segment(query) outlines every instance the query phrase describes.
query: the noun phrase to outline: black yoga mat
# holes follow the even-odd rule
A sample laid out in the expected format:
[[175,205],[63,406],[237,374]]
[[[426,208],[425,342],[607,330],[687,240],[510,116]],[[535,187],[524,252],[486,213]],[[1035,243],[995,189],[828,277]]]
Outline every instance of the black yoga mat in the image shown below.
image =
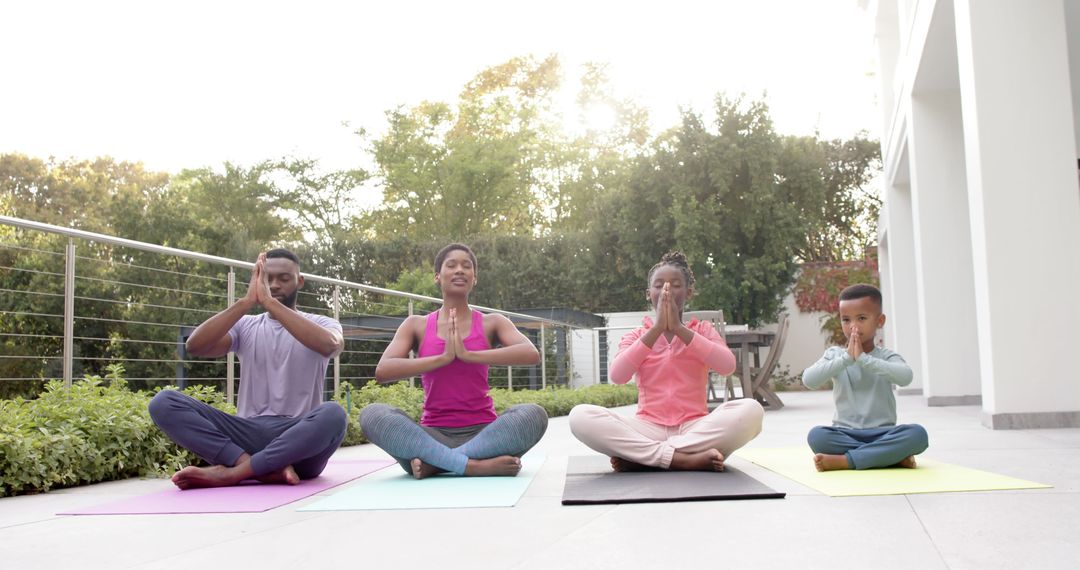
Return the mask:
[[786,493],[778,492],[735,468],[727,465],[723,472],[654,471],[634,472],[613,472],[608,457],[602,456],[573,456],[569,458],[562,505],[664,502],[784,498]]

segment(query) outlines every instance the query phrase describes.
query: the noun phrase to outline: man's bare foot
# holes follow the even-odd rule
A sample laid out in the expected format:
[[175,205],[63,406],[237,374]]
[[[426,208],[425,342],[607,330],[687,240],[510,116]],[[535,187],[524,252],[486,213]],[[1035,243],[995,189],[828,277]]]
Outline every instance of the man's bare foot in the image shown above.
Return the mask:
[[715,471],[719,472],[724,470],[724,456],[718,449],[709,449],[701,452],[687,453],[676,451],[674,454],[669,469],[674,470]]
[[187,466],[173,475],[172,482],[182,490],[198,488],[217,487],[234,485],[239,482],[231,468],[220,465],[216,465],[208,467]]
[[905,458],[893,466],[895,467],[908,468],[912,469],[917,467],[916,461],[914,455],[912,455]]
[[815,469],[821,472],[826,471],[851,469],[846,456],[842,455],[824,454],[819,453],[814,456]]
[[610,462],[612,469],[617,472],[631,472],[652,471],[659,470],[659,468],[640,464],[618,457],[611,457]]
[[411,460],[410,464],[413,476],[419,480],[443,472],[442,470],[434,466],[424,463],[420,458],[415,458]]
[[512,456],[501,456],[487,459],[469,459],[465,473],[466,476],[515,476],[521,471],[521,462],[519,458]]
[[265,484],[279,484],[296,485],[300,483],[300,479],[291,465],[289,465],[279,471],[255,478],[259,481]]

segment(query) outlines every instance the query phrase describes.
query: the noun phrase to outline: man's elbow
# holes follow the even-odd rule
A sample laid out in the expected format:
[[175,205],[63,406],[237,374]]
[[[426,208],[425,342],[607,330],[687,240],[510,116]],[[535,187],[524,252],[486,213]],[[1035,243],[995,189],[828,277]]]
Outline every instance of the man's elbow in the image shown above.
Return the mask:
[[343,339],[337,335],[331,335],[331,337],[325,344],[322,350],[318,351],[325,357],[332,358],[340,355],[344,348]]
[[203,343],[194,342],[191,336],[185,342],[185,350],[188,355],[200,357],[206,356],[206,348]]
[[529,355],[529,359],[528,364],[533,365],[541,363],[541,356],[539,352],[535,346],[531,346],[531,352]]

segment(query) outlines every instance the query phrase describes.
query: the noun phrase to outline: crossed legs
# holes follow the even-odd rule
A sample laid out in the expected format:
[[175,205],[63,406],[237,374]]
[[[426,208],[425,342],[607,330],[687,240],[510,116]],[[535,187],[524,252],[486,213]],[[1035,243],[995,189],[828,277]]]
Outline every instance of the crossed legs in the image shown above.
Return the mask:
[[543,408],[534,404],[513,405],[490,424],[460,428],[440,428],[420,426],[402,411],[386,404],[371,404],[361,412],[361,427],[366,437],[397,460],[404,470],[419,479],[442,472],[468,476],[515,476],[521,469],[520,457],[537,443],[546,431],[548,418]]
[[612,458],[612,467],[617,470],[633,470],[644,468],[687,470],[722,470],[724,459],[761,433],[763,407],[753,399],[731,400],[718,407],[706,416],[675,426],[664,426],[635,417],[624,416],[602,407],[591,405],[578,405],[573,408],[569,417],[571,432],[581,441],[591,448]]
[[335,403],[324,403],[302,416],[294,418],[272,416],[242,418],[230,415],[181,393],[172,390],[159,392],[150,402],[149,413],[156,425],[177,444],[191,451],[208,463],[209,467],[188,466],[173,476],[173,482],[181,489],[233,485],[245,479],[254,478],[267,483],[297,484],[300,480],[318,477],[344,437],[348,419],[343,409]]
[[926,450],[928,446],[928,436],[926,430],[918,424],[904,424],[876,428],[860,429],[824,426],[816,426],[808,433],[808,442],[815,455],[815,467],[820,471],[843,469],[866,469],[895,466],[912,468],[916,467],[915,456]]

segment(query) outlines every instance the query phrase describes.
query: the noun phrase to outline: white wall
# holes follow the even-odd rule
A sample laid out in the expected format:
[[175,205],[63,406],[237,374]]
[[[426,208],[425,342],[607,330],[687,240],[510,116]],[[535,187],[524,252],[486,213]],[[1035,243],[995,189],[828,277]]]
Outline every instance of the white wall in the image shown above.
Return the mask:
[[583,329],[575,329],[570,332],[570,346],[572,366],[572,375],[569,382],[571,389],[600,383],[596,375],[595,356],[594,352],[597,333],[591,330]]
[[[1077,150],[1080,144],[1080,3],[1075,0],[878,0],[879,26],[895,11],[901,21],[901,49],[895,68],[883,74],[895,77],[896,116],[886,120],[882,149],[886,174],[882,258],[892,305],[890,336],[915,370],[923,370],[930,393],[945,383],[970,385],[969,379],[953,383],[977,359],[984,423],[995,428],[1080,426],[1080,395],[1074,374],[1059,359],[1080,347],[1080,304],[1074,301],[1080,277],[1080,187],[1077,180]],[[964,348],[957,355],[950,333],[977,340],[977,352]],[[954,306],[948,295],[954,300],[973,298],[975,309]],[[968,226],[965,231],[954,211],[966,209]],[[907,345],[917,344],[914,363]],[[877,30],[887,40],[894,30]],[[970,266],[964,249],[970,244]],[[956,191],[966,186],[966,197]]]

